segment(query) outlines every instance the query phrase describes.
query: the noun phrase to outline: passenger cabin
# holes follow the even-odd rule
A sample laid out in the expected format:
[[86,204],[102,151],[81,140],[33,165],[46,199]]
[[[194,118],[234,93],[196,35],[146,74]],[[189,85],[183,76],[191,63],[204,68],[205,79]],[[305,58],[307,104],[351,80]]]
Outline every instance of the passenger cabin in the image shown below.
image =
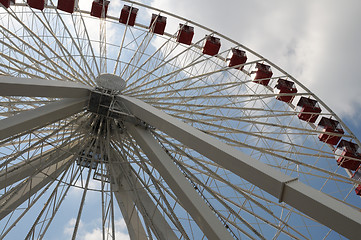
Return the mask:
[[182,43],[187,45],[191,45],[194,34],[194,27],[182,24],[179,24],[180,27],[178,33],[177,38],[177,42]]
[[5,8],[9,8],[11,6],[9,5],[15,4],[15,0],[0,0],[0,2]]
[[92,4],[91,13],[90,12],[91,16],[93,16],[99,18],[106,18],[107,13],[108,9],[108,4],[109,6],[110,1],[102,0],[94,0]]
[[360,184],[356,187],[355,191],[357,195],[361,196],[361,185]]
[[298,118],[307,122],[314,123],[317,119],[319,115],[320,112],[321,114],[321,109],[317,101],[309,98],[301,97],[297,105],[299,107],[299,111]]
[[271,70],[271,67],[268,65],[260,63],[256,63],[255,69],[252,71],[251,72],[251,76],[253,80],[253,82],[266,86],[268,86],[270,79],[271,78],[273,74]]
[[[359,166],[357,170],[356,170],[352,176],[352,179],[359,181],[361,181],[361,170]],[[361,196],[361,184],[358,184],[358,185],[355,190],[356,194],[360,196]]]
[[[279,78],[276,85],[274,88],[274,92],[280,95],[276,96],[276,99],[287,103],[291,103],[292,102],[294,98],[294,94],[297,93],[297,89],[294,83],[294,82]],[[283,95],[283,94],[287,94],[288,95]]]
[[130,26],[134,26],[137,15],[139,9],[137,8],[131,7],[125,4],[121,11],[121,14],[119,20],[120,23],[126,24]]
[[165,30],[166,24],[167,17],[166,19],[166,17],[155,14],[152,14],[151,22],[150,23],[149,28],[156,34],[163,35]]
[[344,132],[339,122],[335,120],[328,118],[322,117],[318,125],[318,128],[325,133],[321,133],[318,137],[320,141],[333,145],[336,145],[340,140],[342,136],[331,135],[333,134],[331,133],[340,134],[344,134]]
[[45,0],[27,0],[28,5],[32,8],[37,9],[42,11],[45,7],[45,6],[47,3],[47,1]]
[[203,54],[209,55],[212,56],[217,55],[220,49],[221,45],[220,38],[215,37],[213,36],[207,35],[206,38],[205,43],[202,50]]
[[356,170],[359,166],[361,162],[361,156],[360,151],[358,145],[349,141],[343,140],[341,140],[334,151],[336,155],[335,157],[338,165],[344,168],[346,168],[350,170]]
[[74,12],[74,11],[76,0],[58,0],[57,9],[60,10],[67,12],[71,14]]
[[[246,52],[242,50],[238,49],[232,48],[232,55],[229,61],[229,62],[228,66],[231,67],[238,66],[237,69],[242,70],[244,66],[242,65],[246,63],[247,59]],[[240,65],[242,66],[239,66]]]

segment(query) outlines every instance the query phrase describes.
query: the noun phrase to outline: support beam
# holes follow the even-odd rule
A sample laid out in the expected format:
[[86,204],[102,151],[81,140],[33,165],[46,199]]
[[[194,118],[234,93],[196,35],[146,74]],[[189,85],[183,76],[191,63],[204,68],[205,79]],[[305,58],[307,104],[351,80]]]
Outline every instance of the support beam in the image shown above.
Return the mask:
[[0,172],[0,189],[3,189],[5,187],[10,186],[16,182],[17,182],[32,175],[36,172],[42,171],[44,169],[60,161],[69,157],[75,153],[79,152],[78,147],[73,144],[69,143],[69,145],[63,146],[60,148],[50,150],[43,152],[40,156],[36,156],[35,158],[28,161],[23,161],[17,164],[10,166],[6,168]]
[[15,96],[38,97],[67,98],[82,98],[88,96],[90,92],[91,87],[78,83],[71,82],[67,81],[63,81],[49,80],[37,78],[24,78],[5,76],[0,76],[0,96]]
[[148,239],[143,226],[142,225],[141,221],[135,208],[135,204],[132,200],[129,193],[123,189],[118,187],[114,184],[113,188],[117,189],[114,193],[114,195],[116,199],[127,227],[128,233],[131,239],[144,240]]
[[[129,235],[131,239],[147,240],[147,236],[141,221],[135,208],[135,204],[131,196],[130,197],[130,192],[125,190],[124,187],[119,179],[119,176],[116,176],[117,180],[112,179],[114,182],[112,187],[114,191],[114,195],[117,201],[128,230]],[[119,174],[119,169],[115,172],[114,168],[111,167],[112,176]]]
[[131,239],[148,239],[135,207],[136,206],[145,219],[150,218],[152,224],[151,228],[160,239],[168,240],[174,240],[178,239],[174,232],[165,219],[163,215],[159,210],[150,197],[128,165],[128,163],[122,163],[118,161],[116,162],[112,162],[110,168],[112,178],[114,181],[114,194],[117,200],[123,216],[127,225],[128,230]]
[[1,120],[0,121],[0,140],[23,132],[29,130],[42,127],[60,120],[70,116],[74,114],[78,113],[84,109],[88,102],[88,98],[82,98],[78,99],[66,99],[51,103],[41,107],[31,110],[22,112],[14,116]]
[[175,194],[182,205],[192,217],[199,227],[207,237],[209,239],[233,239],[230,233],[206,204],[199,194],[194,189],[194,188],[177,167],[169,156],[154,138],[149,131],[135,126],[131,124],[126,124],[127,129],[136,141],[165,181]]
[[67,158],[69,159],[64,159],[60,162],[49,167],[45,169],[41,172],[32,177],[28,180],[17,186],[5,194],[1,196],[0,201],[0,220],[2,219],[10,213],[16,210],[16,208],[29,199],[32,195],[36,193],[42,188],[59,176],[59,174],[65,170],[68,165],[69,167],[68,161],[73,157]]
[[119,100],[121,100],[132,114],[167,134],[215,162],[223,167],[269,193],[280,200],[292,206],[311,217],[322,224],[351,239],[358,239],[361,235],[361,213],[349,206],[340,202],[317,190],[300,182],[296,179],[282,173],[214,138],[188,125],[145,103],[137,99],[125,96],[119,96]]

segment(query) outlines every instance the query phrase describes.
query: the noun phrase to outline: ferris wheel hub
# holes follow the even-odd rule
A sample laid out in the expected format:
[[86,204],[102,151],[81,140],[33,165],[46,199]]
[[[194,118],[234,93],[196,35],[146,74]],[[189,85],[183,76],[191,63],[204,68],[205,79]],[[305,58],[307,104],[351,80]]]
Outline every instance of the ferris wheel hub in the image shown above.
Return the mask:
[[120,91],[124,90],[126,86],[126,82],[119,76],[112,74],[104,73],[102,74],[101,74],[95,78],[95,81],[99,87],[109,90],[116,91]]

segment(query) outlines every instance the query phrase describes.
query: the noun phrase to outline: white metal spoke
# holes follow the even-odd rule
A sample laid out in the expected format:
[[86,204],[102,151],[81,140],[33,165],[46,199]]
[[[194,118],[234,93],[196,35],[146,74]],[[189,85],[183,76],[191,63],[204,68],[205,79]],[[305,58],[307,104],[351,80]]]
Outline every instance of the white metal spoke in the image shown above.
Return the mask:
[[[20,38],[15,34],[3,26],[0,25],[1,31],[0,31],[3,35],[7,37],[8,40],[14,42],[8,35],[12,35],[10,36],[13,37],[22,44],[32,51],[36,52],[38,55],[49,61],[53,68],[44,64],[37,60],[33,57],[25,52],[18,49],[19,53],[23,55],[32,60],[32,61],[45,67],[51,71],[55,73],[55,72],[61,76],[70,80],[71,80],[76,77],[66,69],[57,63],[55,62],[44,53],[44,49],[40,48],[39,50],[27,42]],[[8,44],[6,45],[15,49],[13,50],[17,50],[12,46]],[[61,73],[66,73],[67,77],[63,74]],[[4,44],[6,43],[2,41],[0,41]],[[67,76],[71,76],[71,79],[68,77]],[[61,72],[58,71],[61,70]]]
[[[69,190],[72,185],[65,185],[61,186],[64,179],[70,177],[70,183],[72,183],[79,171],[79,167],[74,171],[69,167],[67,170],[66,169],[57,183],[54,189],[43,208],[39,214],[26,237],[28,239],[36,239],[44,237],[44,235],[49,227],[50,224],[53,220],[60,206]],[[48,217],[49,212],[50,212],[50,216]],[[38,234],[35,233],[38,231]],[[41,225],[40,227],[37,225]]]
[[[96,71],[99,75],[101,72],[99,68],[98,64],[96,64],[95,54],[94,51],[91,40],[89,36],[88,30],[86,26],[86,25],[82,12],[79,12],[81,22],[81,26],[84,27],[84,30],[87,42],[88,42],[90,50],[92,55],[92,59],[95,64],[96,70]],[[92,75],[94,76],[94,71],[92,71]],[[82,51],[78,51],[80,52],[81,55],[82,53]],[[85,64],[87,64],[86,62],[85,60]],[[75,20],[73,19],[72,19],[73,21]]]
[[[41,38],[35,33],[27,26],[24,23],[24,22],[19,19],[15,14],[11,14],[11,15],[18,23],[22,25],[25,30],[30,34],[30,37],[34,39],[34,43],[38,46],[39,49],[41,49],[44,47],[53,54],[57,57],[57,59],[61,60],[65,65],[71,69],[74,74],[79,74],[80,78],[82,77],[81,74],[77,73],[77,72],[66,60],[61,57],[60,56],[54,49],[44,42],[45,41]],[[46,55],[46,52],[43,53]],[[35,77],[37,77],[36,75]]]
[[[90,79],[90,77],[88,74],[80,65],[74,58],[70,53],[69,51],[63,44],[55,35],[54,31],[52,31],[51,27],[49,24],[45,24],[44,20],[37,15],[35,15],[40,22],[41,22],[44,27],[44,31],[46,29],[49,34],[53,36],[55,41],[63,55],[66,56],[71,59],[73,63],[79,67],[79,68],[86,77],[88,79]],[[45,20],[46,21],[47,21],[46,17]]]

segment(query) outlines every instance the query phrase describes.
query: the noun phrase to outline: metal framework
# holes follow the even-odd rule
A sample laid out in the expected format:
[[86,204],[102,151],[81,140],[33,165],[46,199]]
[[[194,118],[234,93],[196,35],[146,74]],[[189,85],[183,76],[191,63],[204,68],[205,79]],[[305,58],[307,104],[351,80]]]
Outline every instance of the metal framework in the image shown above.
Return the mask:
[[[344,238],[357,239],[361,234],[360,198],[353,191],[361,183],[359,179],[351,176],[358,171],[344,168],[334,160],[343,156],[334,152],[336,146],[320,140],[325,131],[316,125],[321,117],[331,118],[340,123],[345,133],[327,133],[331,137],[340,137],[361,146],[359,141],[341,120],[319,99],[298,81],[274,64],[246,47],[197,23],[133,1],[124,1],[139,9],[135,26],[119,23],[118,17],[106,16],[102,7],[102,19],[90,17],[89,12],[78,9],[71,15],[61,11],[51,2],[42,12],[32,8],[25,4],[16,4],[2,10],[0,16],[0,239],[22,236],[27,239],[50,238],[59,232],[59,222],[72,223],[66,237],[74,239],[86,236],[86,230],[96,232],[98,238],[115,240],[120,231],[118,223],[122,218],[131,239],[279,239]],[[155,31],[156,22],[145,21],[147,10],[173,21],[195,26],[196,33],[191,45],[180,43],[178,34],[181,28],[160,34]],[[296,106],[301,97],[312,98],[320,104],[322,110],[316,122],[302,120],[299,114],[311,114]],[[217,54],[211,56],[204,51],[207,35],[221,38],[222,46]],[[256,81],[251,77],[259,63],[272,66],[273,75]],[[295,84],[299,92],[281,93],[274,90],[279,79],[287,79]],[[102,73],[114,73],[111,84],[122,85],[118,90],[96,86],[96,79],[102,78]],[[230,61],[234,49],[246,51],[248,59],[245,63],[231,66]],[[98,223],[93,229],[84,229],[89,218]],[[345,160],[357,162],[361,159],[355,155]],[[291,96],[292,100],[288,102],[279,100]],[[267,79],[267,84],[259,84]]]

